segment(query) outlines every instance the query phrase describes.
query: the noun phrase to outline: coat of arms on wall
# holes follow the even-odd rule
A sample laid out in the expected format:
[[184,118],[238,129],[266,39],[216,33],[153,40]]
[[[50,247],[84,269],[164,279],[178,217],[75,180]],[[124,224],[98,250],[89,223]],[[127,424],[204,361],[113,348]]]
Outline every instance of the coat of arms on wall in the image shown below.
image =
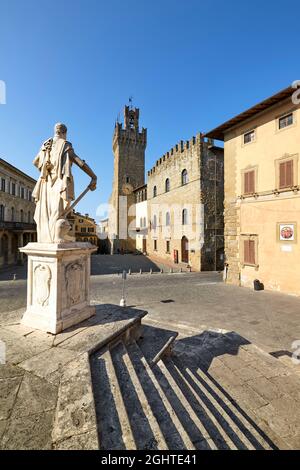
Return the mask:
[[39,264],[35,267],[34,272],[34,278],[36,297],[36,302],[42,306],[48,305],[49,301],[51,282],[51,271],[48,265]]
[[296,240],[296,223],[278,223],[277,226],[278,226],[277,231],[278,229],[278,239],[281,243],[282,241],[295,242]]
[[84,300],[84,294],[85,290],[83,284],[84,279],[83,274],[84,269],[82,264],[78,263],[77,261],[66,266],[66,281],[67,299],[68,307],[79,303]]

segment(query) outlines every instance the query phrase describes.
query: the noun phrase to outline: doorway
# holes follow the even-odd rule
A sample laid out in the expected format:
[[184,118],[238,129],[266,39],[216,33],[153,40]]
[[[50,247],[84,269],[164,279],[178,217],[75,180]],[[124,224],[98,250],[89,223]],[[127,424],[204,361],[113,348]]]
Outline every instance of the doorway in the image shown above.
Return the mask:
[[188,263],[189,261],[189,251],[188,240],[186,236],[183,236],[181,240],[181,261],[184,263]]
[[2,238],[2,248],[3,264],[6,265],[8,264],[8,237],[5,233]]

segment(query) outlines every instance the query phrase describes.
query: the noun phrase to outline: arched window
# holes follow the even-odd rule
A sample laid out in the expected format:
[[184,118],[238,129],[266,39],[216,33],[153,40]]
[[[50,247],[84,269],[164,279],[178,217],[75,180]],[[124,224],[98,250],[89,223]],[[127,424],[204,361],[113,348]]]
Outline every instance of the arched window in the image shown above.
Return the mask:
[[1,204],[0,207],[0,221],[4,221],[5,210],[4,205]]
[[184,185],[188,183],[188,174],[186,169],[185,168],[182,172],[181,177],[181,181],[182,185]]
[[24,220],[24,214],[22,209],[21,208],[20,215],[20,222],[23,222]]
[[188,223],[188,213],[187,209],[183,209],[182,214],[182,225],[187,225]]
[[157,224],[157,217],[158,216],[154,215],[153,220],[153,230],[156,230]]
[[157,188],[155,185],[153,188],[153,197],[156,197],[157,195]]
[[168,212],[166,212],[166,226],[170,226],[170,213]]
[[170,181],[168,177],[165,182],[165,192],[169,192],[170,190]]

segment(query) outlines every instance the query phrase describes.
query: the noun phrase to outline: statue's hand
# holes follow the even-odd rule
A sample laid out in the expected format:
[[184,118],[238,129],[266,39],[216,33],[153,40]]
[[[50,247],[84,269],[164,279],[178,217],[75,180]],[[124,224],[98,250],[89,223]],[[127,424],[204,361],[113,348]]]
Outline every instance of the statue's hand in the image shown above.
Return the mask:
[[89,188],[92,192],[93,191],[96,189],[97,185],[97,177],[95,177],[97,176],[93,177],[90,184],[89,183]]

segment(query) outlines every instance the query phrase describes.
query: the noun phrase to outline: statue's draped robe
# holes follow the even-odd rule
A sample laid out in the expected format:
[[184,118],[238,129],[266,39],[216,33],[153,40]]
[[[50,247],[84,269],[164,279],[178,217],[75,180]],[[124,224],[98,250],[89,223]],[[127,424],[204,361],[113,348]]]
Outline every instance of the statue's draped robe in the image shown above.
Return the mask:
[[[54,138],[50,152],[46,151],[49,145],[50,139],[43,144],[33,163],[39,169],[41,173],[33,192],[33,196],[36,202],[36,208],[34,218],[37,225],[37,234],[38,242],[47,243],[51,243],[55,241],[55,236],[56,224],[59,219],[63,219],[62,215],[64,210],[69,206],[74,198],[74,185],[71,168],[75,155],[71,143],[61,138]],[[50,171],[46,171],[46,165],[48,159],[52,166]]]

